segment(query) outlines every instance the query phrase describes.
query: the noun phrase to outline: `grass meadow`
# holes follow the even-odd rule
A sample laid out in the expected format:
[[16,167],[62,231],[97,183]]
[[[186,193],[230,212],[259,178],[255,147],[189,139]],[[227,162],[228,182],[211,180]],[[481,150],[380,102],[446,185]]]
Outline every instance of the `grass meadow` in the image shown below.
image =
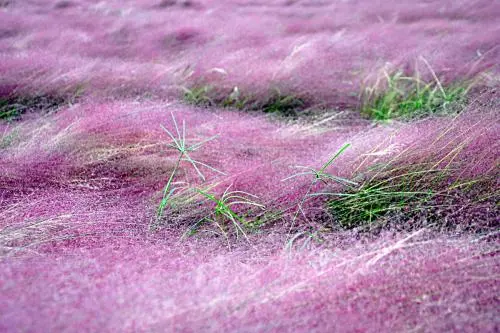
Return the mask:
[[0,0],[0,332],[499,332],[500,291],[499,194],[500,79],[500,2],[484,0],[395,1],[239,0]]

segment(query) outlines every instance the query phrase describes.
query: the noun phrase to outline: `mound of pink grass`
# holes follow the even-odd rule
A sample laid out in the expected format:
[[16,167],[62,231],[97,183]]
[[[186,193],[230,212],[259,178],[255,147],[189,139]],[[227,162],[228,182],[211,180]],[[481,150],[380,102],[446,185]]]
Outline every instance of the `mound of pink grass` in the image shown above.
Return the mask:
[[421,330],[420,331],[494,332],[497,328],[498,282],[495,277],[498,271],[494,244],[479,244],[473,239],[427,239],[425,232],[398,239],[382,239],[370,245],[356,246],[346,250],[332,248],[294,254],[291,258],[285,255],[268,255],[250,250],[241,250],[229,253],[225,249],[208,244],[165,245],[148,242],[126,242],[115,240],[89,250],[82,249],[71,254],[26,258],[1,263],[2,278],[1,328],[8,332],[25,331],[169,331],[192,332],[202,331],[287,332],[306,331],[381,332]]
[[[123,102],[93,104],[89,102],[61,111],[57,115],[26,121],[6,131],[17,131],[17,141],[2,152],[2,288],[3,305],[1,322],[5,330],[52,331],[93,330],[224,331],[395,331],[417,329],[425,331],[494,331],[497,302],[493,296],[498,293],[496,243],[487,242],[490,236],[457,237],[438,236],[424,230],[408,235],[389,236],[358,245],[351,234],[326,236],[322,247],[306,235],[298,238],[283,252],[286,225],[269,230],[266,235],[251,235],[250,242],[238,242],[229,252],[222,240],[197,236],[180,242],[180,236],[193,221],[166,218],[164,228],[154,234],[149,230],[160,191],[173,165],[174,155],[164,144],[169,141],[158,124],[172,125],[170,112],[188,124],[188,140],[220,135],[195,157],[226,172],[227,176],[207,174],[208,183],[221,183],[220,190],[230,183],[237,189],[251,192],[270,208],[287,208],[301,197],[309,179],[281,182],[292,173],[295,165],[320,165],[346,141],[353,145],[333,166],[332,173],[348,177],[362,156],[370,156],[376,163],[410,147],[424,155],[456,142],[472,140],[460,155],[465,164],[463,173],[473,177],[492,168],[497,155],[490,145],[498,135],[494,114],[481,109],[481,123],[473,109],[450,123],[449,119],[426,120],[416,123],[354,130],[350,127],[329,131],[272,124],[262,118],[234,113],[192,109],[177,105]],[[201,184],[194,172],[182,176],[185,181]]]

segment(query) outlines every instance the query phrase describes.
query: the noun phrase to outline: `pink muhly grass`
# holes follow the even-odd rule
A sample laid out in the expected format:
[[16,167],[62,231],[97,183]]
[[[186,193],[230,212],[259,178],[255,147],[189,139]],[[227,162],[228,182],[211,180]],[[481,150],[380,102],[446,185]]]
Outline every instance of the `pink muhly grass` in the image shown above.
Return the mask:
[[[496,38],[498,30],[493,20],[500,11],[497,2],[478,0],[466,5],[453,1],[426,3],[418,7],[418,21],[414,3],[409,1],[391,4],[325,2],[320,6],[307,6],[297,3],[286,6],[281,2],[264,5],[247,6],[237,1],[197,2],[191,7],[184,7],[179,3],[166,7],[156,6],[161,1],[109,1],[102,5],[74,0],[72,6],[58,9],[54,0],[42,5],[36,2],[23,4],[12,2],[2,11],[1,29],[4,33],[0,71],[11,84],[36,88],[74,87],[84,85],[89,92],[109,94],[116,96],[151,92],[163,95],[181,93],[176,87],[202,80],[229,92],[237,85],[245,95],[264,96],[276,86],[286,95],[290,94],[314,96],[316,102],[342,105],[355,103],[355,99],[348,96],[359,87],[363,79],[388,62],[400,68],[411,66],[415,58],[422,55],[431,63],[438,74],[450,80],[471,71],[478,72],[494,69],[500,55]],[[183,17],[189,13],[197,15],[187,25]],[[304,17],[298,18],[296,12],[301,12]]]
[[[367,1],[269,1],[211,0],[0,1],[0,96],[78,96],[48,113],[43,106],[18,118],[0,122],[0,331],[55,332],[86,331],[271,332],[495,332],[499,330],[498,199],[498,67],[498,3],[490,1],[405,1],[379,3]],[[431,117],[410,122],[371,123],[356,112],[359,91],[387,65],[411,74],[417,58],[424,57],[443,86],[481,73],[486,80],[472,90],[463,112],[453,117]],[[377,166],[400,168],[424,164],[446,172],[435,206],[450,206],[452,213],[441,207],[414,215],[404,211],[382,217],[393,221],[375,230],[343,229],[329,207],[333,193],[347,193],[375,175],[387,179]],[[223,101],[229,97],[264,104],[276,93],[285,100],[294,96],[308,102],[299,108],[308,115],[296,120],[269,117],[258,112],[245,112],[219,107],[199,108],[180,100],[188,88],[211,86],[206,98]],[[167,195],[175,186],[187,186],[169,197],[159,227],[151,230],[167,184]],[[210,167],[199,171],[188,161],[176,162],[187,154]],[[309,168],[305,177],[293,177],[297,165]],[[187,151],[194,143],[218,136],[195,151]],[[336,154],[348,142],[350,147]],[[436,228],[433,223],[452,227]]]
[[296,254],[293,259],[279,255],[270,256],[240,251],[229,253],[207,244],[175,246],[146,244],[139,242],[124,245],[115,244],[116,240],[102,247],[83,249],[72,255],[57,255],[50,257],[27,258],[1,262],[3,279],[2,290],[2,330],[20,326],[30,330],[52,330],[65,331],[75,329],[113,331],[118,327],[124,330],[231,331],[303,331],[314,329],[321,331],[349,331],[362,330],[370,332],[415,329],[427,331],[494,331],[497,303],[493,295],[498,292],[497,269],[494,244],[479,244],[473,239],[428,238],[421,232],[397,239],[388,238],[343,250],[320,250]]

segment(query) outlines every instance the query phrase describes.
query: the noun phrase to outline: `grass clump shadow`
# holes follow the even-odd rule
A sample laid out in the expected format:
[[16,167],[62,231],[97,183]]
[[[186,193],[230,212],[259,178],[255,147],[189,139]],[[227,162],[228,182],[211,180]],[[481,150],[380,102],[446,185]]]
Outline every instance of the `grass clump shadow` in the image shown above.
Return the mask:
[[371,118],[378,121],[388,121],[392,119],[407,119],[423,117],[430,115],[439,115],[456,114],[462,109],[466,101],[467,96],[474,84],[474,81],[463,81],[445,85],[441,81],[425,59],[421,58],[433,78],[429,80],[422,79],[418,69],[413,76],[404,75],[403,71],[398,71],[391,73],[384,69],[381,77],[379,77],[373,86],[364,88],[360,96],[361,104],[360,108],[362,113]]
[[230,93],[216,91],[216,89],[209,85],[196,85],[190,88],[182,87],[183,93],[183,99],[186,103],[201,107],[210,107],[233,108],[244,111],[260,111],[269,114],[277,115],[285,117],[297,117],[300,111],[306,108],[307,104],[305,100],[294,95],[284,94],[278,89],[273,89],[266,97],[260,98],[253,96],[243,94],[236,85]]
[[4,96],[0,96],[0,120],[9,121],[13,121],[20,120],[25,113],[42,111],[48,113],[55,111],[61,107],[75,103],[76,99],[79,98],[83,90],[79,87],[74,93],[70,94],[49,93],[29,94],[12,94]]

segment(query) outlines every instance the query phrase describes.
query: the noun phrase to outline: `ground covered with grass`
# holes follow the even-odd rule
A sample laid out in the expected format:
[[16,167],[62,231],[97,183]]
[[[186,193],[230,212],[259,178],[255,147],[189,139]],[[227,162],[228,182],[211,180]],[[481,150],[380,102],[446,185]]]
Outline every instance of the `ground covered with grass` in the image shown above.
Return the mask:
[[500,280],[498,204],[499,121],[500,5],[494,1],[242,1],[238,0],[22,1],[0,1],[0,331],[10,332],[440,332],[495,332],[499,331]]

